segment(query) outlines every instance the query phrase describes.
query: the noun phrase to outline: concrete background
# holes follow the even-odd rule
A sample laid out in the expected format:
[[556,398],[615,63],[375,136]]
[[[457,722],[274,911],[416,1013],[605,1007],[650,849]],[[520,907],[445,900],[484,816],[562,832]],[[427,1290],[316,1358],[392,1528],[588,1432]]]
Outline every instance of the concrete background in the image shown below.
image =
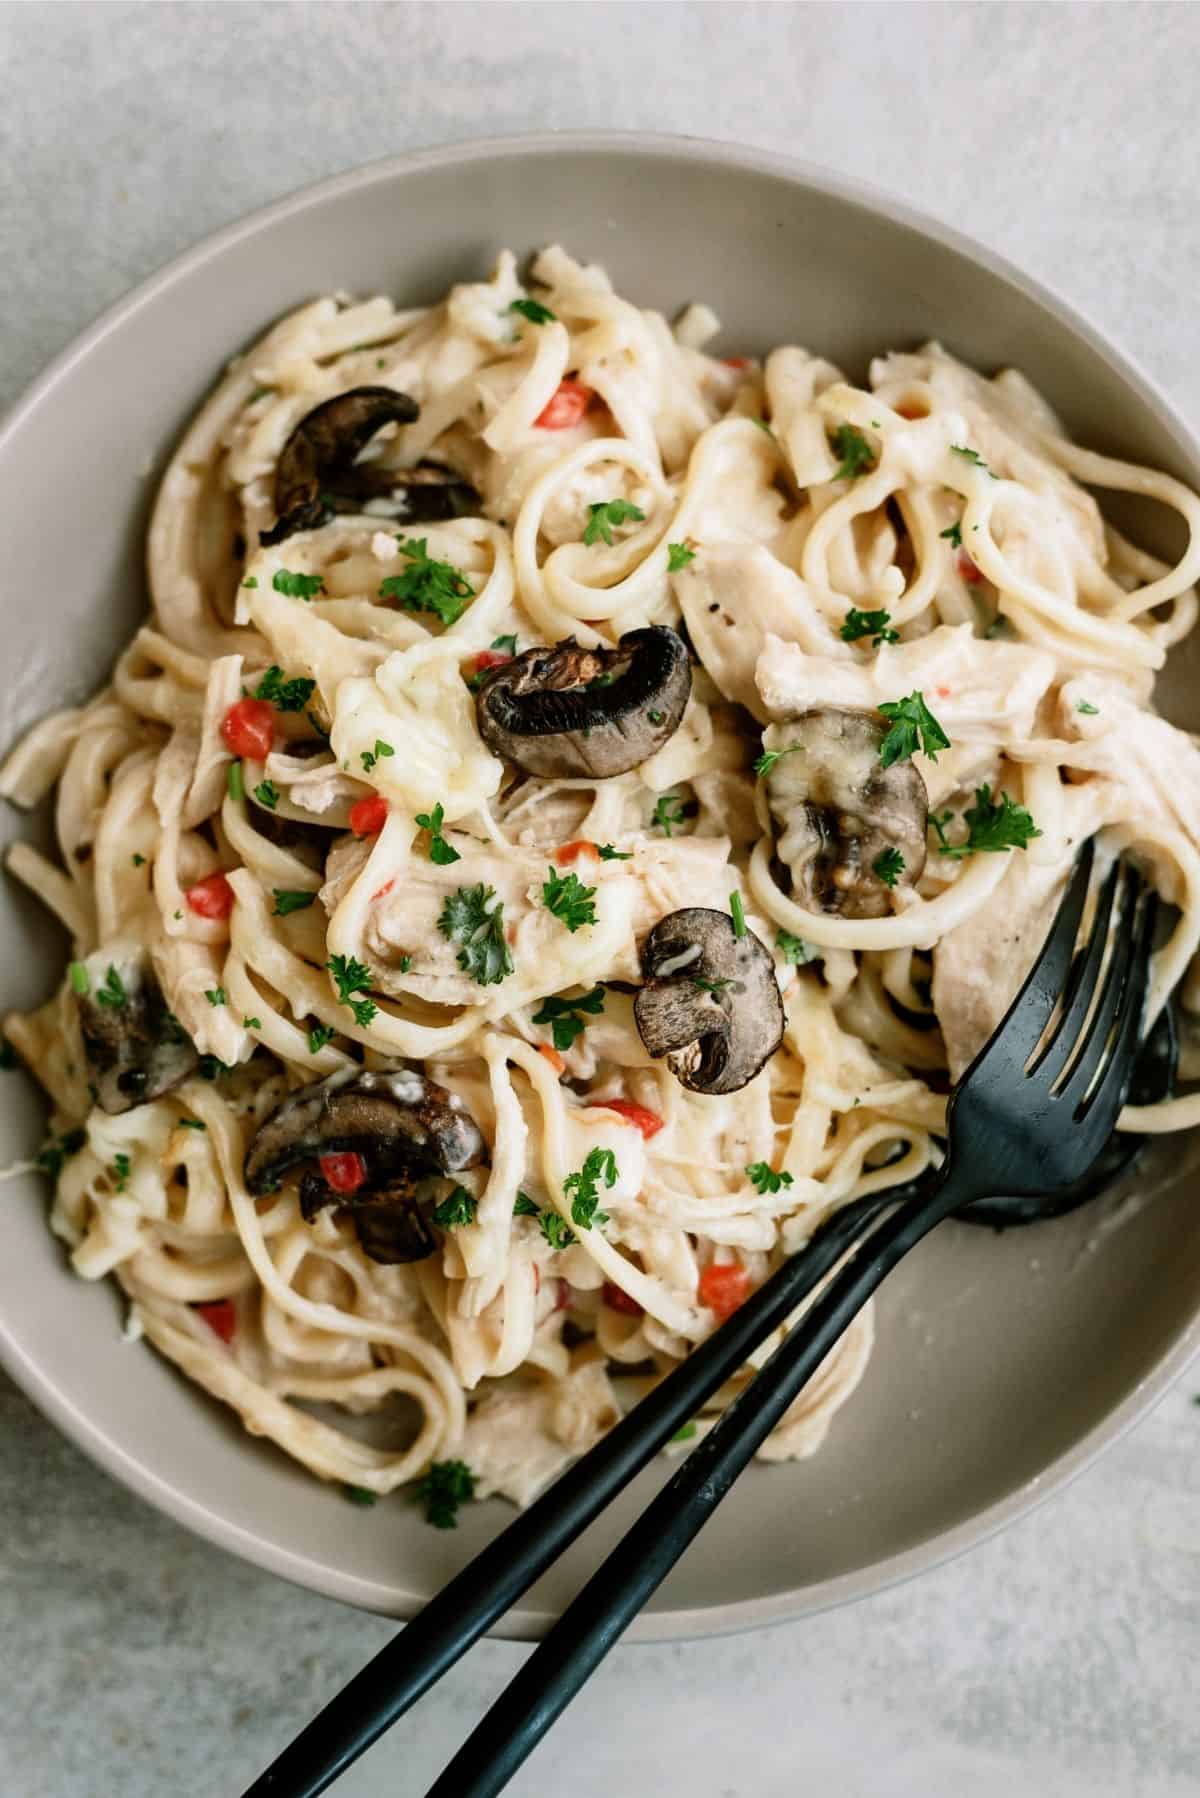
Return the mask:
[[[888,186],[1009,255],[1091,313],[1200,421],[1197,73],[1200,14],[1192,4],[1053,5],[41,4],[1,5],[0,401],[6,402],[97,311],[172,254],[245,211],[313,179],[400,149],[486,133],[578,126],[702,133],[795,153]],[[1193,1373],[1137,1431],[1064,1495],[970,1557],[871,1602],[787,1628],[708,1643],[618,1649],[510,1790],[522,1798],[570,1792],[572,1798],[778,1798],[824,1787],[844,1798],[1179,1798],[1200,1792],[1200,1416]],[[227,1798],[387,1636],[389,1625],[289,1587],[191,1539],[95,1471],[0,1380],[0,1787],[7,1798]],[[485,1643],[336,1788],[340,1798],[417,1798],[528,1650]]]

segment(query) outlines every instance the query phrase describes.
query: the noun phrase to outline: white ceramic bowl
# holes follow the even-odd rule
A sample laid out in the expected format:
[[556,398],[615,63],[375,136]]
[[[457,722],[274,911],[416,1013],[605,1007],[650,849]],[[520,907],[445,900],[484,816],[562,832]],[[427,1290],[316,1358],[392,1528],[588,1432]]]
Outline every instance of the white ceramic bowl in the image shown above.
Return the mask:
[[[93,691],[145,612],[142,542],[153,487],[179,430],[227,358],[280,312],[327,290],[390,291],[402,304],[433,300],[453,281],[478,277],[503,244],[522,251],[554,239],[609,268],[621,292],[670,312],[695,297],[718,309],[730,353],[798,341],[861,373],[870,352],[936,337],[986,369],[1013,362],[1035,381],[1082,439],[1200,481],[1200,451],[1152,387],[1071,310],[986,252],[887,198],[823,173],[724,145],[636,136],[560,136],[469,144],[385,162],[309,189],[213,237],[131,293],[55,362],[12,414],[0,439],[0,562],[7,592],[0,749],[45,710]],[[1141,1176],[1175,1183],[1120,1228],[1097,1232],[1098,1210],[1002,1237],[953,1223],[937,1233],[884,1288],[871,1370],[811,1462],[750,1470],[632,1631],[641,1639],[742,1628],[864,1594],[968,1546],[1047,1495],[1152,1405],[1200,1342],[1200,1217],[1177,1143]],[[44,1225],[45,1187],[37,1177],[6,1187],[0,1207],[0,1355],[11,1374],[47,1414],[117,1478],[214,1542],[321,1592],[407,1616],[507,1520],[501,1502],[469,1508],[457,1533],[432,1532],[402,1498],[362,1512],[261,1442],[146,1348],[121,1342],[115,1292],[76,1281]],[[57,978],[64,944],[12,882],[0,909],[4,1004],[38,1002]],[[538,1634],[663,1476],[660,1464],[503,1625],[515,1637]],[[0,1080],[0,1162],[27,1155],[39,1142],[40,1108],[20,1075]],[[1122,518],[1154,546],[1165,522],[1128,504]],[[46,831],[6,811],[0,837]]]

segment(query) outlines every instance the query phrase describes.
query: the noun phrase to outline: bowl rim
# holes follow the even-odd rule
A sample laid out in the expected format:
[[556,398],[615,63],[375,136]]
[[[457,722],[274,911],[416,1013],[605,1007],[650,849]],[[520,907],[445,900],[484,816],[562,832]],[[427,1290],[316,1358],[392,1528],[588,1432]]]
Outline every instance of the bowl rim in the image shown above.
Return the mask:
[[[384,157],[296,189],[205,236],[155,270],[105,309],[54,357],[0,418],[0,454],[45,399],[99,343],[199,267],[269,225],[332,199],[426,169],[549,154],[587,154],[711,164],[779,179],[886,217],[957,252],[1050,313],[1134,390],[1179,454],[1200,465],[1200,444],[1152,378],[1070,300],[977,240],[877,186],[809,161],[724,140],[684,134],[588,130],[473,137]],[[922,1543],[851,1571],[787,1591],[719,1605],[665,1610],[638,1616],[623,1640],[649,1642],[716,1636],[784,1622],[873,1595],[953,1559],[1045,1502],[1130,1431],[1200,1354],[1200,1306],[1143,1379],[1072,1447],[1010,1493]],[[68,1390],[43,1373],[12,1335],[0,1314],[0,1365],[37,1408],[102,1470],[198,1536],[308,1590],[388,1616],[407,1620],[421,1607],[384,1583],[344,1572],[217,1513],[140,1461],[76,1406]],[[555,1621],[555,1612],[522,1604],[511,1611],[487,1633],[504,1640],[537,1641]]]

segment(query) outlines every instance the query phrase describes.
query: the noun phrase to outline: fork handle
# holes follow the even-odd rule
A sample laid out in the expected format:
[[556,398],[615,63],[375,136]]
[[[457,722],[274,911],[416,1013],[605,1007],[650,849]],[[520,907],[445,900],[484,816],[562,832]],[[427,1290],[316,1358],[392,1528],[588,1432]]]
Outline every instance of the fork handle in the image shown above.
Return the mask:
[[668,1573],[863,1305],[903,1256],[953,1210],[985,1195],[979,1180],[951,1165],[933,1192],[887,1219],[837,1274],[807,1314],[671,1478],[562,1615],[431,1788],[425,1798],[494,1798],[505,1786]]

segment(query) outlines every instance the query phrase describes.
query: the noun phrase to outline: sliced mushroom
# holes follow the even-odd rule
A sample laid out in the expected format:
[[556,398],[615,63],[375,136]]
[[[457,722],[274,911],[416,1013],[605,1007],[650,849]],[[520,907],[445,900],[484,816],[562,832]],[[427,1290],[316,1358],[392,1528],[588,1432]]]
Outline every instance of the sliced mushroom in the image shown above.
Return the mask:
[[366,1164],[366,1179],[352,1195],[341,1195],[328,1185],[318,1167],[308,1166],[300,1176],[299,1197],[302,1214],[310,1222],[324,1207],[337,1206],[351,1214],[363,1249],[373,1260],[390,1264],[420,1259],[432,1252],[437,1243],[421,1211],[416,1185],[420,1177],[455,1173],[479,1163],[486,1149],[477,1126],[457,1096],[412,1070],[398,1068],[391,1071],[344,1071],[290,1094],[261,1125],[247,1152],[244,1171],[248,1190],[258,1195],[274,1190],[283,1174],[298,1164],[318,1162],[326,1154],[356,1152]]
[[896,886],[912,886],[925,865],[928,797],[922,776],[909,759],[884,767],[878,754],[886,727],[876,712],[818,708],[770,728],[768,747],[781,752],[766,777],[767,804],[779,826],[778,855],[791,871],[796,901],[807,909],[860,920],[890,915]]
[[613,649],[583,649],[574,639],[527,651],[488,673],[476,699],[480,733],[488,747],[529,773],[549,778],[575,776],[608,778],[631,770],[663,746],[679,727],[691,689],[691,668],[686,645],[677,632],[662,625],[627,632]]
[[279,457],[275,480],[276,524],[259,538],[263,546],[277,544],[296,532],[320,527],[339,510],[360,510],[367,500],[395,496],[397,516],[410,523],[433,522],[477,511],[481,502],[476,490],[452,471],[430,461],[413,468],[399,470],[356,460],[383,425],[413,423],[419,415],[418,405],[409,395],[381,386],[364,386],[333,397],[306,414],[292,431]]
[[728,913],[694,906],[671,913],[657,924],[644,942],[640,960],[647,980],[634,1001],[634,1016],[643,1044],[653,1058],[665,1057],[672,1072],[688,1090],[719,1095],[741,1089],[757,1074],[782,1041],[785,1019],[771,955],[756,935],[747,929],[739,936]]
[[196,1070],[200,1058],[194,1044],[167,1006],[163,993],[143,958],[135,953],[99,950],[85,961],[89,989],[77,999],[83,1049],[99,1105],[110,1115],[121,1114],[172,1089]]

